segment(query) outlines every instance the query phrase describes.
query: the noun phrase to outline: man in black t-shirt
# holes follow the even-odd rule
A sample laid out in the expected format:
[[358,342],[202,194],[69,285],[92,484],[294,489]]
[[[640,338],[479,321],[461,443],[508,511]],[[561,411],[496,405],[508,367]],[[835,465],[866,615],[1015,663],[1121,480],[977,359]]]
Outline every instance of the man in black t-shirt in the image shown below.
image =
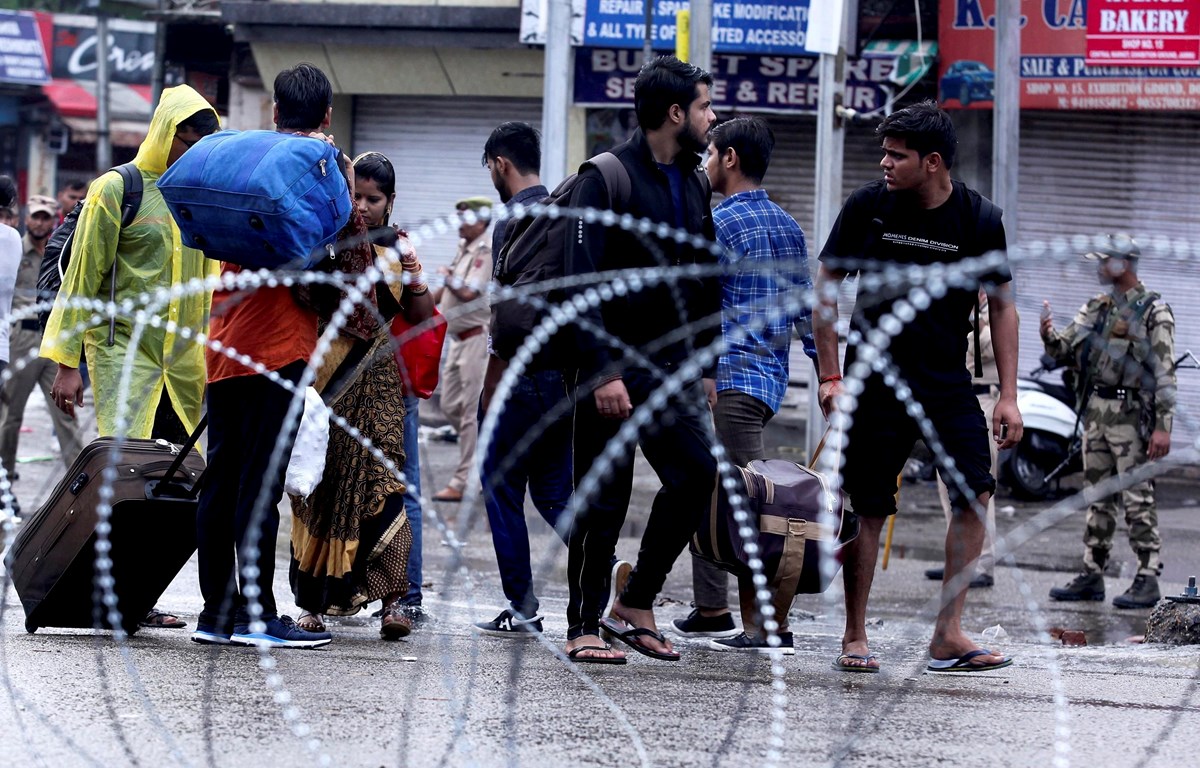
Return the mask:
[[[955,512],[947,534],[942,602],[929,650],[930,671],[980,671],[1009,665],[1012,659],[978,647],[961,629],[960,619],[967,587],[984,537],[983,509],[994,490],[986,423],[971,387],[971,374],[964,363],[978,287],[982,284],[989,296],[993,344],[1001,389],[991,428],[993,438],[1003,449],[1018,444],[1023,425],[1016,403],[1017,320],[1010,289],[1011,276],[1004,255],[1006,245],[1000,211],[989,201],[949,176],[957,141],[949,116],[930,101],[891,114],[879,125],[884,178],[858,189],[847,199],[822,252],[814,326],[821,373],[819,400],[825,416],[844,406],[851,421],[847,434],[843,485],[862,524],[860,536],[845,549],[844,574],[847,618],[841,653],[833,666],[842,671],[877,672],[880,664],[869,652],[865,627],[866,611],[883,522],[896,511],[897,478],[917,438],[927,439],[948,482]],[[864,385],[856,399],[845,398],[838,357],[836,288],[851,271],[861,274],[845,371]]]

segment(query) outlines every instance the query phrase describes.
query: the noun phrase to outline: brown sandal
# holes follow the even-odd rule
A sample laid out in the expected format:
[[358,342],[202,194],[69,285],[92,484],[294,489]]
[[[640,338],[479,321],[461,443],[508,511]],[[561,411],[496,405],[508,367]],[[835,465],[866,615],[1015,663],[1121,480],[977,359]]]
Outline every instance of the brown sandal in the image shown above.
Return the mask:
[[308,632],[324,632],[328,630],[319,616],[308,611],[302,610],[295,622],[296,626],[301,629]]

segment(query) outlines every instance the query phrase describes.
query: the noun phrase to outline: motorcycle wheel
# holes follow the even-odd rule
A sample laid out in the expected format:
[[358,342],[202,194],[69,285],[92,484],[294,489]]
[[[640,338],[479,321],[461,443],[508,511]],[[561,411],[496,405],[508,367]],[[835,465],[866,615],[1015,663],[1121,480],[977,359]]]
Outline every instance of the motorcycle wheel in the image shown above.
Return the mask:
[[1047,469],[1039,464],[1033,457],[1029,439],[1025,439],[1008,453],[1004,464],[1006,479],[1015,497],[1030,500],[1040,500],[1050,496],[1052,489],[1052,484],[1046,480]]

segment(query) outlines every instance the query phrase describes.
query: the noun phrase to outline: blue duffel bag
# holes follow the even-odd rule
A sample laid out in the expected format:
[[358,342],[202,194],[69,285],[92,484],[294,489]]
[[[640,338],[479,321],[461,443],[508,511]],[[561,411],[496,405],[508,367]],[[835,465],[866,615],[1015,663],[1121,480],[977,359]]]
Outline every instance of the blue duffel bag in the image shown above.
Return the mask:
[[157,185],[180,230],[184,244],[203,251],[206,257],[251,268],[310,268],[332,254],[334,241],[350,217],[352,202],[339,161],[339,151],[321,139],[264,130],[227,131],[210,134],[194,145],[161,176]]

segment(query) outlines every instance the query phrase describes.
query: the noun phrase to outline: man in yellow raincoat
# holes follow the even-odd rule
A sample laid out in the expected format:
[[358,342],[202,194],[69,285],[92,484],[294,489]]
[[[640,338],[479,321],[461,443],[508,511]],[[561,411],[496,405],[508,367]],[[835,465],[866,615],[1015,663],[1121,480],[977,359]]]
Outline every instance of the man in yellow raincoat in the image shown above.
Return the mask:
[[[56,405],[70,416],[82,401],[83,389],[79,368],[81,354],[86,354],[94,395],[98,431],[101,436],[123,435],[134,438],[163,438],[179,444],[198,425],[206,381],[204,349],[167,326],[167,320],[200,333],[207,328],[212,293],[197,283],[179,296],[138,306],[163,321],[159,325],[143,324],[133,350],[135,320],[130,314],[118,315],[111,345],[107,319],[94,322],[94,308],[70,305],[73,299],[108,300],[114,259],[116,263],[116,299],[118,303],[219,273],[219,263],[206,259],[200,251],[182,245],[179,232],[156,185],[160,175],[196,142],[219,127],[216,111],[189,85],[165,89],[134,162],[143,179],[143,198],[137,215],[126,229],[121,229],[122,179],[112,170],[92,183],[75,232],[71,258],[46,328],[40,354],[60,365],[52,392]],[[128,377],[122,392],[122,375]]]
[[[59,364],[51,394],[56,405],[70,417],[83,400],[83,383],[78,369],[85,353],[92,381],[99,435],[164,439],[181,444],[199,423],[206,383],[204,347],[168,328],[168,321],[196,332],[206,332],[212,294],[199,280],[219,273],[219,263],[205,258],[202,252],[182,245],[178,229],[157,187],[157,179],[196,142],[219,128],[217,112],[194,90],[187,85],[165,89],[134,162],[142,177],[143,195],[139,211],[127,228],[120,227],[124,182],[115,170],[104,174],[91,185],[75,231],[71,257],[45,331],[39,354]],[[110,343],[109,320],[97,320],[93,307],[72,305],[72,299],[109,300],[115,259],[116,303],[129,299],[161,323],[142,323],[135,340],[135,320],[130,314],[118,314]],[[177,628],[187,626],[177,617],[154,608],[141,622],[143,626]],[[153,297],[156,291],[182,285],[188,288],[164,301]]]

